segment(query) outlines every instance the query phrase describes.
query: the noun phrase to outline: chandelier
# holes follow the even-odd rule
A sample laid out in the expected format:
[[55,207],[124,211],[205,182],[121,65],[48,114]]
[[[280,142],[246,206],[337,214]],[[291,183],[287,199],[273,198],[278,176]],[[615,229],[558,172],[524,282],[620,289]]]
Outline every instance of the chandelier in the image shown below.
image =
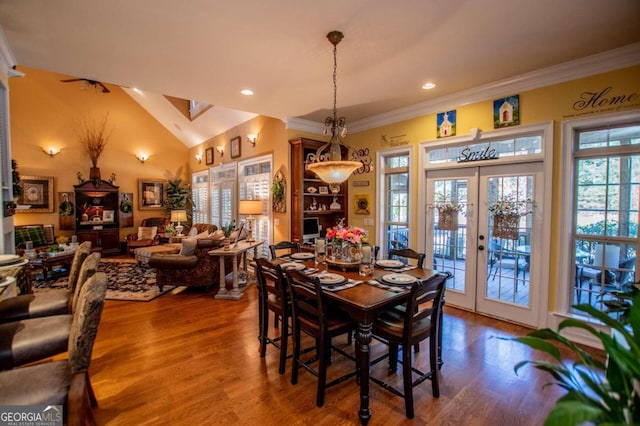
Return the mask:
[[[329,142],[323,145],[314,153],[307,154],[307,170],[314,172],[321,180],[331,185],[336,186],[347,180],[351,174],[362,166],[359,156],[348,147],[342,144],[342,138],[347,136],[346,119],[343,117],[337,118],[337,109],[336,105],[337,91],[337,45],[343,38],[343,34],[338,31],[332,31],[326,36],[334,47],[333,55],[334,59],[333,76],[333,116],[326,117],[325,124],[324,135],[332,134]],[[342,160],[342,155],[343,147],[347,152],[347,156],[348,160]]]

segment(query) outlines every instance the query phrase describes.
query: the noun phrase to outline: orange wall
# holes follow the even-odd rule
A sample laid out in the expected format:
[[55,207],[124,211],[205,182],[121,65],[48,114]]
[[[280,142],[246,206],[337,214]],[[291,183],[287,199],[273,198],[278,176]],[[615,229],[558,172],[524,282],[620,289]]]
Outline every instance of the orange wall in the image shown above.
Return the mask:
[[[54,207],[59,203],[57,192],[73,191],[73,185],[79,183],[75,175],[79,171],[88,179],[91,163],[77,137],[78,122],[88,117],[96,122],[109,115],[107,128],[111,130],[111,136],[98,163],[104,180],[114,173],[121,192],[134,192],[134,225],[138,225],[143,218],[164,215],[164,211],[141,211],[137,210],[138,178],[169,179],[181,177],[190,183],[189,149],[160,124],[119,87],[108,85],[112,93],[96,93],[93,89],[81,90],[81,82],[61,83],[67,76],[24,67],[18,69],[25,73],[25,77],[10,79],[10,120],[12,157],[18,161],[18,170],[21,175],[54,177]],[[57,209],[52,213],[19,213],[13,216],[15,225],[37,223],[55,223],[57,235],[71,235],[74,231],[59,231]],[[60,147],[63,151],[52,159],[41,151],[51,146]],[[142,151],[150,155],[150,159],[142,165],[134,156]],[[136,228],[121,228],[121,239]]]

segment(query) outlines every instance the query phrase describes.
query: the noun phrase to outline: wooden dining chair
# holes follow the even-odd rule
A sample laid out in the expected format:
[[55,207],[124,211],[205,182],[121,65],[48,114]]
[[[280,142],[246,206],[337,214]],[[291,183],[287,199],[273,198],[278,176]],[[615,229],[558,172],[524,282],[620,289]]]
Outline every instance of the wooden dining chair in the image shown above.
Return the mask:
[[419,253],[409,248],[404,248],[402,249],[393,249],[389,250],[388,255],[388,259],[404,258],[405,259],[416,259],[416,263],[418,268],[423,269],[424,262],[426,255],[425,253]]
[[[413,393],[413,388],[428,379],[432,381],[432,393],[435,398],[439,397],[439,380],[440,334],[442,318],[441,312],[447,275],[439,274],[425,281],[418,281],[412,285],[410,296],[403,311],[392,309],[384,312],[373,324],[373,335],[389,345],[389,352],[372,361],[371,366],[385,359],[389,358],[389,371],[396,372],[398,360],[402,364],[403,376],[403,391],[398,389],[378,378],[371,375],[370,379],[393,393],[405,399],[405,411],[408,418],[414,418]],[[430,370],[426,373],[413,366],[412,359],[412,351],[408,348],[428,338],[430,345]],[[399,346],[402,346],[402,360],[398,359]],[[413,380],[413,373],[418,375],[417,379]]]
[[[296,242],[288,241],[282,241],[275,244],[269,245],[269,249],[271,254],[271,259],[276,259],[277,257],[294,253],[300,253],[301,249],[300,243]],[[278,251],[286,250],[286,253],[278,255]]]
[[[292,303],[293,348],[293,360],[291,381],[292,385],[297,383],[299,367],[302,367],[318,378],[316,404],[320,408],[324,403],[325,389],[356,375],[355,357],[332,345],[332,338],[346,333],[350,334],[356,327],[356,323],[343,312],[335,309],[328,309],[319,279],[310,277],[298,271],[287,270],[286,274]],[[341,354],[354,362],[354,371],[348,373],[327,383],[327,368],[330,362],[332,350]],[[301,331],[316,339],[316,357],[305,359],[301,359]],[[318,366],[316,370],[310,365],[317,360]]]
[[[291,310],[288,293],[285,282],[286,278],[283,273],[279,265],[275,264],[264,258],[258,258],[256,261],[256,277],[259,299],[259,325],[260,357],[265,358],[267,345],[270,344],[279,349],[280,353],[279,362],[279,373],[284,375],[287,356],[289,329],[289,319],[291,315]],[[269,337],[269,314],[272,311],[274,315],[274,325],[277,329],[279,323],[279,336],[272,338]]]

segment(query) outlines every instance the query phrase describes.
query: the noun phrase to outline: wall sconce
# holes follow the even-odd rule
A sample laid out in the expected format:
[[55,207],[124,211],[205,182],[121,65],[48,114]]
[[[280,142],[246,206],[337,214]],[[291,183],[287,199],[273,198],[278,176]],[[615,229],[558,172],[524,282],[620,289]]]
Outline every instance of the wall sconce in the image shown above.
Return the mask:
[[257,133],[253,133],[247,135],[248,142],[254,147],[255,147],[259,134]]
[[42,150],[43,152],[52,158],[59,154],[61,151],[61,149],[55,147],[51,147],[47,150],[46,151],[43,147]]
[[196,154],[195,157],[196,162],[199,164],[201,164],[202,160],[202,155],[200,154]]
[[149,156],[147,154],[141,153],[143,154],[137,154],[136,157],[143,165],[149,158]]
[[217,145],[216,150],[220,155],[222,158],[224,155],[224,147],[222,146],[218,146]]

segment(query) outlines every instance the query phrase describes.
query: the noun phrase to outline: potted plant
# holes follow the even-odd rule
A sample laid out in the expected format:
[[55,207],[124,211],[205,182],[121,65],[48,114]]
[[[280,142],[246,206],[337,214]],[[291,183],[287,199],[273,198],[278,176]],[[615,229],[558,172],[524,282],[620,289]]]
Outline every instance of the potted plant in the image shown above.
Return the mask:
[[110,134],[106,133],[106,129],[108,118],[108,114],[98,123],[92,121],[88,118],[85,118],[80,125],[79,130],[79,139],[90,159],[92,166],[90,170],[90,179],[95,182],[101,181],[100,170],[97,165],[100,156],[109,140]]
[[225,251],[230,249],[230,236],[232,232],[235,228],[235,223],[233,222],[229,222],[225,225],[222,225],[220,228],[224,234],[224,238],[223,242]]
[[493,222],[492,234],[494,237],[510,239],[518,239],[520,218],[533,212],[532,208],[533,204],[532,199],[517,201],[512,194],[500,197],[497,201],[490,203],[488,209],[492,216]]
[[[637,285],[630,287],[628,292],[621,293],[615,311],[623,314],[613,319],[609,314],[615,310],[602,312],[587,304],[575,305],[574,308],[589,315],[611,329],[611,333],[598,330],[589,322],[576,319],[568,319],[561,322],[557,332],[550,329],[537,330],[522,337],[513,339],[551,356],[557,362],[537,361],[523,361],[515,365],[516,374],[524,366],[528,364],[548,373],[555,379],[555,384],[567,390],[567,394],[558,400],[546,419],[545,425],[610,424],[640,424],[640,292]],[[607,355],[607,360],[603,362],[594,358],[588,353],[561,335],[561,331],[568,328],[576,328],[586,331],[599,339]],[[563,360],[557,345],[566,347],[577,359],[571,363]]]
[[273,206],[273,210],[279,212],[285,212],[285,187],[284,180],[275,179],[272,184],[271,188],[272,202]]
[[173,236],[176,230],[174,225],[170,223],[171,224],[166,225],[164,229],[164,233],[166,237],[170,237]]

